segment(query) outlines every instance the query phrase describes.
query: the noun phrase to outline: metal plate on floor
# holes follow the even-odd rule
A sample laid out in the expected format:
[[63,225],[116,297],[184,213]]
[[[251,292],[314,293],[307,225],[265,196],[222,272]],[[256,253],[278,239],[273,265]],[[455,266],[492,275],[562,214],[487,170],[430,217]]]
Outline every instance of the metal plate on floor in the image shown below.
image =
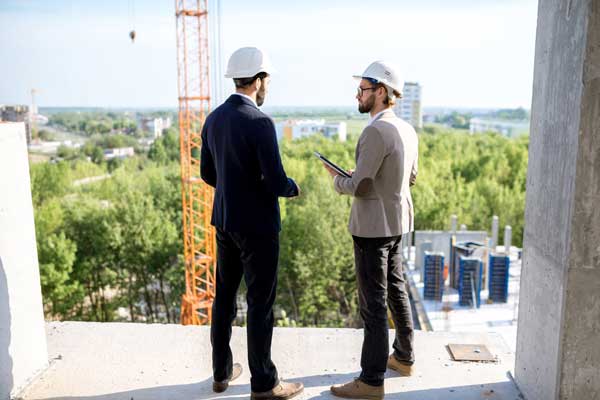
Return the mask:
[[491,362],[496,360],[496,357],[493,355],[491,353],[485,345],[479,344],[448,344],[448,348],[450,353],[455,361],[468,361]]

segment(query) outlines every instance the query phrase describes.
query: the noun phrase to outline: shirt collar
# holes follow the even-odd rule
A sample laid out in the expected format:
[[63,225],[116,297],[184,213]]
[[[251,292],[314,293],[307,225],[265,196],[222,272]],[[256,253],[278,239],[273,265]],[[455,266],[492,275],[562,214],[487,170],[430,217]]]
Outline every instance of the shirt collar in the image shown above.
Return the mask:
[[386,109],[383,110],[379,112],[375,115],[374,116],[369,118],[367,126],[369,126],[381,117],[381,115],[388,111],[387,107]]
[[236,92],[232,94],[237,95],[246,98],[250,100],[254,106],[258,108],[256,101],[251,97],[245,94]]

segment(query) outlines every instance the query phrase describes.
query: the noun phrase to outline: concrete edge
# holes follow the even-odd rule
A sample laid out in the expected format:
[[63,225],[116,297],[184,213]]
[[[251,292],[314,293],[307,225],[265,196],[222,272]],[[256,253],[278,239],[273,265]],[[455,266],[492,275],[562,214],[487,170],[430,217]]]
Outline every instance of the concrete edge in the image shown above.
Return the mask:
[[18,387],[14,389],[9,398],[9,400],[22,400],[25,396],[28,390],[44,375],[48,372],[55,363],[54,359],[47,361],[44,367],[34,372],[34,374],[27,379],[25,383]]

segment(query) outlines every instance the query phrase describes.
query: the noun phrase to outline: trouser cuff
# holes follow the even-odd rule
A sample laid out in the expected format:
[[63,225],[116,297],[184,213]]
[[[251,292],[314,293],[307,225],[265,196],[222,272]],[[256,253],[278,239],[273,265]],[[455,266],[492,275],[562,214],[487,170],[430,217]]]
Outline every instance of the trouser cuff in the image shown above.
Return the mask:
[[364,377],[361,373],[361,375],[359,378],[359,380],[371,386],[383,386],[384,384],[384,379],[372,379]]

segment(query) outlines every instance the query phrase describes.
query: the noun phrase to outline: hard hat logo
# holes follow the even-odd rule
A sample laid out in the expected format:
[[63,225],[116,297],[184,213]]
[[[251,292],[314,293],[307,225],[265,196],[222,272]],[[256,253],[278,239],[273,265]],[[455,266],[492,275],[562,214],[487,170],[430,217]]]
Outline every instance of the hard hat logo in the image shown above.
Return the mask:
[[393,92],[395,91],[401,95],[403,91],[404,82],[398,70],[392,67],[383,61],[375,61],[368,66],[362,74],[358,75],[353,75],[354,78],[359,79],[367,79],[374,80],[385,85],[388,91],[388,97],[392,97],[394,96]]
[[235,79],[242,78],[251,78],[259,73],[264,72],[271,75],[274,71],[268,56],[264,51],[255,47],[243,47],[234,52],[229,59],[225,76],[227,78],[231,78]]

